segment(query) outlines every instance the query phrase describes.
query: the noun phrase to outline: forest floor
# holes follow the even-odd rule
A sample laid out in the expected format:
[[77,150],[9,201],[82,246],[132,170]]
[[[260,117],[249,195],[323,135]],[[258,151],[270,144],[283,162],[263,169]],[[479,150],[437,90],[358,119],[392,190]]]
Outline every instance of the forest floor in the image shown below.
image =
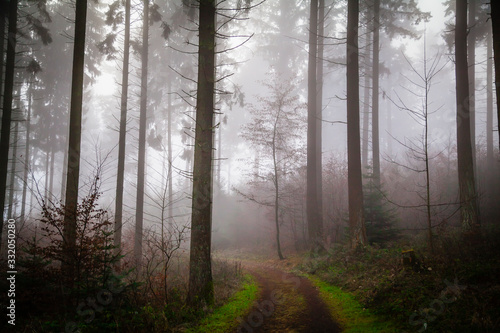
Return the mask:
[[341,332],[340,326],[332,319],[328,308],[321,298],[318,291],[307,278],[298,276],[283,269],[280,264],[272,261],[261,263],[248,261],[244,263],[244,268],[255,277],[261,289],[260,297],[248,315],[241,321],[238,332],[310,332]]

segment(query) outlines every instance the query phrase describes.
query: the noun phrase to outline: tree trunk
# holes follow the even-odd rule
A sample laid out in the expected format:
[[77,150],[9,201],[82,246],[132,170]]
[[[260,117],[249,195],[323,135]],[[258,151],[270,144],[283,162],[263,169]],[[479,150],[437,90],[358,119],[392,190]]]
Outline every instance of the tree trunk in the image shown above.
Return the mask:
[[117,265],[119,265],[121,249],[123,209],[124,174],[125,164],[126,137],[128,98],[129,64],[130,42],[130,20],[131,0],[126,0],[125,6],[124,39],[123,65],[122,70],[122,83],[120,113],[119,146],[118,156],[117,177],[116,197],[115,206],[114,244],[114,252],[117,257]]
[[492,36],[491,29],[486,37],[487,41],[487,80],[486,84],[487,94],[487,101],[486,110],[487,114],[486,127],[486,138],[487,160],[487,169],[491,177],[493,175],[494,161],[493,136],[493,60],[492,53],[493,49]]
[[[365,48],[365,52],[364,69],[365,67],[363,106],[362,131],[362,147],[361,151],[362,155],[362,171],[369,166],[368,158],[369,148],[369,131],[370,109],[370,80],[369,69],[372,68],[371,55],[372,57],[372,42],[373,24],[369,25],[367,22],[366,29],[367,40]],[[367,17],[371,17],[372,12],[368,9]]]
[[467,62],[467,3],[463,0],[456,0],[455,57],[456,89],[457,115],[457,152],[460,198],[460,207],[462,226],[465,231],[478,231],[479,227],[479,211],[478,211],[474,177],[470,122],[469,97],[468,67]]
[[6,2],[2,1],[0,4],[0,37],[1,35],[0,42],[0,96],[0,102],[2,101],[3,89],[4,76],[3,78],[4,71],[4,60],[5,38],[6,16],[5,14],[9,11],[6,5]]
[[141,89],[140,106],[139,129],[138,162],[137,184],[136,207],[136,219],[134,245],[134,256],[137,269],[140,271],[142,259],[143,222],[144,196],[145,161],[146,145],[146,130],[147,108],[147,93],[148,71],[149,15],[149,0],[143,0],[143,26],[141,62],[142,62],[141,71]]
[[318,219],[318,230],[321,232],[323,228],[323,210],[322,165],[322,118],[323,120],[322,111],[323,87],[323,76],[324,38],[325,12],[325,0],[319,0],[318,23],[318,47],[317,70],[317,100],[316,105],[317,111],[316,144],[316,159],[317,157],[316,166],[317,185]]
[[[15,51],[17,39],[17,9],[18,0],[11,0],[9,7],[9,26],[8,33],[10,37],[7,46],[7,53],[5,71],[5,83],[4,88],[2,120],[0,142],[0,215],[3,221],[6,196],[6,188],[8,169],[8,163],[11,126],[12,108],[15,64]],[[1,244],[3,228],[0,228],[0,253],[2,248]]]
[[214,296],[211,266],[211,253],[212,199],[213,194],[212,181],[214,97],[215,73],[215,39],[216,5],[215,0],[199,0],[199,37],[198,68],[196,114],[193,175],[190,262],[188,301],[189,305],[198,307],[204,304],[212,305],[214,301]]
[[16,119],[14,127],[13,140],[12,144],[13,144],[10,176],[9,197],[7,218],[9,219],[13,218],[14,201],[14,197],[16,185],[15,179],[16,177],[16,171],[17,151],[18,143],[19,121]]
[[68,279],[69,287],[72,287],[74,278],[77,217],[77,212],[79,181],[80,157],[82,112],[84,69],[85,45],[87,6],[87,0],[76,0],[74,45],[71,94],[69,134],[68,159],[66,188],[65,209],[63,238],[64,240],[63,244],[64,258],[62,264],[63,275]]
[[22,195],[21,208],[20,221],[23,223],[25,220],[26,202],[27,188],[28,180],[28,176],[30,168],[31,150],[31,144],[30,140],[31,132],[31,119],[32,97],[32,87],[34,78],[33,75],[30,79],[30,81],[27,93],[28,95],[28,104],[26,122],[26,134],[24,160],[25,161],[23,177],[23,190]]
[[358,42],[359,0],[348,0],[347,44],[347,118],[348,172],[349,219],[350,237],[351,248],[355,248],[366,243],[366,232],[364,224],[363,207],[362,178],[361,167],[360,144],[359,113],[359,55]]
[[497,132],[499,136],[499,150],[500,148],[500,86],[500,3],[497,1],[490,1],[491,11],[492,28],[493,36],[494,63],[495,73],[495,84],[497,107],[497,119],[499,119],[498,124]]
[[475,133],[476,131],[475,126],[476,122],[475,109],[475,65],[476,31],[477,29],[475,25],[477,24],[476,19],[476,0],[468,0],[469,5],[468,18],[467,50],[468,60],[469,99],[470,126],[471,140],[472,153],[473,159],[473,163],[474,169],[476,166],[476,137]]
[[373,23],[374,27],[373,34],[373,68],[372,78],[373,82],[372,101],[372,127],[373,169],[373,179],[376,188],[380,188],[380,151],[379,120],[379,62],[380,46],[379,38],[380,30],[380,0],[374,0],[374,14]]
[[275,215],[276,237],[277,250],[280,261],[284,259],[281,251],[280,238],[279,215],[279,171],[277,158],[276,145],[276,137],[277,133],[276,133],[281,111],[281,106],[279,106],[278,113],[274,125],[272,143],[273,164],[274,174],[275,198]]
[[311,0],[310,9],[309,40],[308,75],[308,114],[307,137],[307,195],[306,203],[309,238],[311,244],[315,244],[319,240],[320,232],[318,223],[319,221],[317,192],[317,164],[316,149],[317,107],[316,103],[317,95],[317,81],[316,68],[317,52],[318,4],[318,0]]
[[173,196],[172,173],[172,160],[173,162],[172,155],[172,118],[171,85],[171,80],[169,79],[167,83],[168,87],[168,117],[167,142],[168,164],[167,176],[168,188],[168,200],[169,204],[168,209],[168,218],[170,230],[172,230],[173,224]]

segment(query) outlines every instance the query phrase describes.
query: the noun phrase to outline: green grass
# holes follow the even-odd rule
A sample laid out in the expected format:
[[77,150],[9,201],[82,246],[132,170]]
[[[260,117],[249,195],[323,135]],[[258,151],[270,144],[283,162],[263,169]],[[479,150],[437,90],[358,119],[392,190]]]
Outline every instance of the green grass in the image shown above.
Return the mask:
[[186,332],[193,333],[201,333],[205,332],[218,333],[225,333],[236,329],[239,323],[237,320],[238,317],[243,317],[252,307],[258,296],[258,287],[256,282],[251,275],[245,275],[245,281],[241,290],[237,292],[230,298],[226,304],[214,310],[214,312],[202,320],[196,327],[188,329]]
[[393,332],[399,332],[392,323],[383,321],[367,309],[364,309],[362,305],[356,301],[353,295],[343,291],[338,287],[334,286],[322,281],[318,278],[309,275],[308,277],[315,286],[319,288],[321,297],[328,306],[332,315],[341,326],[344,333],[352,333]]

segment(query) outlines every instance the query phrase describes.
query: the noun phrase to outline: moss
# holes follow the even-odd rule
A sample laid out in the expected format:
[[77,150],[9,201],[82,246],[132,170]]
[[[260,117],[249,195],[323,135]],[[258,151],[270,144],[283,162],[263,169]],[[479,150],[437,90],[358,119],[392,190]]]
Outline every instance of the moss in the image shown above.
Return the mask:
[[213,313],[206,317],[195,327],[189,329],[185,332],[194,333],[208,332],[215,333],[224,333],[235,329],[239,323],[236,318],[242,317],[251,309],[258,296],[258,287],[256,282],[252,276],[246,275],[242,289],[236,293],[229,299],[227,303],[220,307],[215,309]]

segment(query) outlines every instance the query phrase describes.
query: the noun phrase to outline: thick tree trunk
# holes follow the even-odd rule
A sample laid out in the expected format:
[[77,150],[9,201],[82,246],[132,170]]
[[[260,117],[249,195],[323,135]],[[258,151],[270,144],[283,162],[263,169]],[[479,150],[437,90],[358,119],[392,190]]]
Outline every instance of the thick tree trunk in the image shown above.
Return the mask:
[[374,27],[373,34],[373,69],[372,78],[373,82],[372,101],[372,132],[373,162],[373,177],[374,183],[377,188],[380,188],[380,148],[379,141],[380,143],[379,126],[379,62],[380,46],[379,38],[380,30],[380,0],[374,0],[374,14],[373,23]]
[[495,74],[495,84],[497,107],[497,113],[498,125],[497,132],[499,136],[499,150],[500,148],[500,2],[496,1],[490,1],[492,26],[493,38],[494,62]]
[[317,170],[316,143],[317,139],[316,135],[317,121],[317,107],[316,103],[317,97],[317,80],[316,69],[317,52],[318,4],[318,0],[311,0],[310,11],[309,38],[308,76],[308,114],[307,137],[307,185],[306,204],[308,225],[309,239],[312,244],[316,243],[319,239],[321,232],[318,225],[319,221],[317,193]]
[[142,256],[143,224],[144,197],[146,141],[147,98],[148,67],[149,11],[149,0],[143,0],[143,25],[141,63],[142,61],[141,72],[141,89],[140,106],[139,129],[138,162],[136,206],[136,219],[134,245],[134,256],[137,269],[141,270]]
[[324,43],[325,8],[325,0],[319,0],[318,23],[318,46],[317,69],[317,100],[316,105],[317,111],[316,144],[316,159],[317,157],[316,166],[317,185],[318,219],[318,229],[320,233],[323,228],[323,209],[322,162],[322,118],[323,120],[322,111],[323,87],[323,71]]
[[198,69],[195,134],[193,176],[190,260],[188,303],[193,306],[201,306],[205,304],[213,304],[214,296],[211,266],[211,252],[212,200],[213,192],[212,175],[213,145],[214,92],[215,80],[215,34],[216,4],[215,0],[199,0],[199,36]]
[[0,96],[0,101],[1,103],[4,90],[3,92],[3,88],[4,76],[3,78],[4,70],[4,59],[5,39],[6,17],[6,13],[8,13],[8,9],[6,5],[6,2],[2,1],[0,4],[0,37],[1,35],[0,42]]
[[350,239],[351,247],[354,248],[366,244],[366,232],[364,224],[363,205],[362,178],[361,167],[360,144],[359,113],[359,55],[358,42],[359,0],[348,0],[347,46],[347,113],[348,175],[349,217]]
[[462,226],[465,231],[469,231],[476,232],[479,228],[479,213],[477,203],[473,166],[473,156],[472,151],[470,122],[468,68],[467,61],[467,3],[463,0],[456,0],[456,7],[455,55],[456,91],[457,113],[457,152],[460,198],[460,206]]
[[123,209],[124,174],[125,164],[126,136],[126,131],[128,100],[129,63],[130,41],[130,20],[131,0],[126,0],[125,5],[124,40],[124,49],[123,56],[121,98],[120,113],[118,159],[116,197],[115,208],[114,241],[114,251],[117,258],[117,265],[119,265],[121,249]]
[[72,287],[74,278],[77,217],[77,212],[79,181],[80,157],[82,115],[83,90],[84,70],[85,44],[87,5],[87,0],[76,0],[74,45],[71,94],[69,134],[68,158],[66,187],[65,210],[63,235],[64,243],[63,241],[64,258],[62,264],[63,276],[68,279],[69,287]]
[[[9,26],[8,33],[10,37],[7,46],[7,51],[5,75],[5,80],[3,102],[2,120],[0,142],[0,216],[3,222],[6,196],[6,187],[7,181],[9,152],[12,111],[13,91],[14,81],[15,59],[15,53],[17,38],[17,9],[18,0],[11,0],[9,7]],[[3,228],[0,228],[0,253],[2,249],[1,243]]]

